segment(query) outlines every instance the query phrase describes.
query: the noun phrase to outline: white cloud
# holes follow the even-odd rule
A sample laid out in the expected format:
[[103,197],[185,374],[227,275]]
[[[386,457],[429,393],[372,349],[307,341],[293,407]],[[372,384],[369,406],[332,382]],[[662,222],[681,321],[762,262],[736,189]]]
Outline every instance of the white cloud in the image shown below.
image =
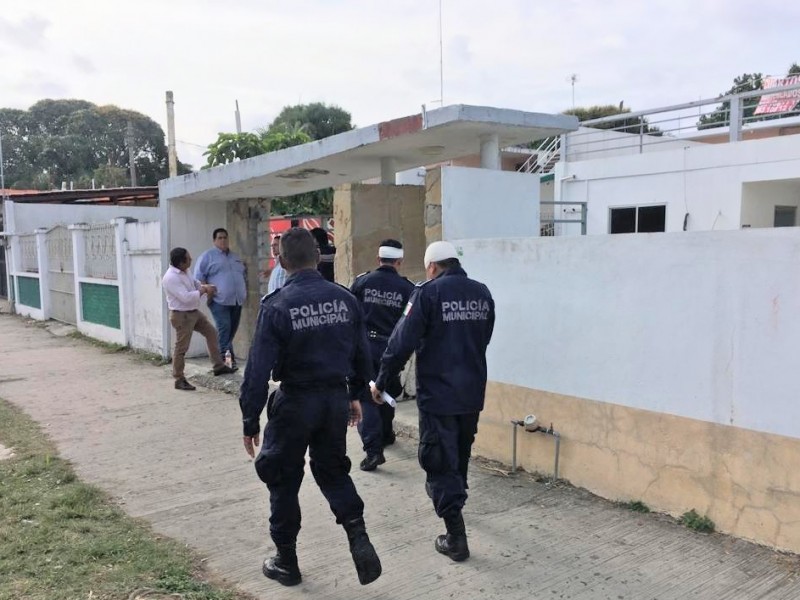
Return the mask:
[[[2,104],[24,109],[43,97],[78,97],[102,104],[112,103],[147,114],[165,127],[164,91],[175,92],[179,158],[200,167],[202,147],[214,140],[219,131],[234,129],[234,101],[238,98],[246,131],[263,126],[286,104],[316,101],[335,103],[352,112],[354,122],[362,126],[420,111],[420,105],[439,98],[439,4],[437,0],[292,0],[237,0],[229,3],[216,0],[140,0],[135,7],[119,0],[96,3],[85,0],[29,0],[6,5],[0,20],[0,51],[4,58]],[[711,97],[730,87],[734,77],[747,71],[780,74],[799,58],[794,25],[800,20],[800,8],[781,0],[763,0],[756,6],[743,0],[653,0],[649,2],[570,0],[548,3],[525,0],[443,0],[444,102],[490,105],[553,113],[572,106],[570,73],[578,73],[574,96],[578,105],[624,102],[635,110]]]

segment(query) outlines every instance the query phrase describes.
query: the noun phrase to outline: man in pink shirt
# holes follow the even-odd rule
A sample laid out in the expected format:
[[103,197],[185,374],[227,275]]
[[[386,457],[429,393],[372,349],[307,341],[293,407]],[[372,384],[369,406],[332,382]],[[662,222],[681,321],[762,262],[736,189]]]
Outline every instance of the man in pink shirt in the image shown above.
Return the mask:
[[162,287],[166,295],[170,316],[170,321],[176,332],[176,338],[172,363],[176,389],[190,391],[197,389],[187,381],[184,374],[185,356],[190,344],[192,333],[196,331],[205,337],[213,368],[214,375],[233,373],[233,369],[224,364],[219,349],[217,331],[208,319],[199,309],[201,297],[207,294],[212,297],[216,290],[215,286],[210,284],[202,284],[189,274],[188,270],[191,265],[192,258],[185,248],[177,247],[170,251],[170,266],[162,279]]

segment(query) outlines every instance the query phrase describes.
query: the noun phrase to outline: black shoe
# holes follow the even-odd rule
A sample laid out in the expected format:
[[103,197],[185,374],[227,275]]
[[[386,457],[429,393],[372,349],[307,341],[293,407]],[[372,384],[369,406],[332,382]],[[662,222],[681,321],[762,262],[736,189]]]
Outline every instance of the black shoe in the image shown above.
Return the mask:
[[468,547],[466,534],[455,535],[447,534],[438,536],[435,541],[435,548],[437,552],[447,556],[452,560],[456,562],[460,562],[468,559],[470,555]]
[[267,578],[275,580],[285,586],[293,586],[301,583],[302,577],[297,562],[296,552],[294,546],[278,546],[276,556],[266,559],[263,564],[262,571]]
[[376,470],[378,466],[385,463],[385,458],[382,452],[371,456],[368,456],[360,462],[360,469],[363,471],[372,471]]
[[394,431],[392,431],[388,436],[384,437],[383,446],[385,447],[390,446],[394,444],[396,440],[396,435]]
[[382,570],[380,560],[367,534],[363,518],[358,518],[345,523],[344,527],[347,533],[351,554],[356,568],[359,581],[362,585],[366,585],[374,581],[380,577]]
[[235,369],[226,365],[221,365],[213,368],[213,372],[215,376],[234,373],[238,369]]
[[192,385],[184,378],[176,379],[176,380],[174,385],[175,389],[188,391],[192,391],[196,390],[196,387]]

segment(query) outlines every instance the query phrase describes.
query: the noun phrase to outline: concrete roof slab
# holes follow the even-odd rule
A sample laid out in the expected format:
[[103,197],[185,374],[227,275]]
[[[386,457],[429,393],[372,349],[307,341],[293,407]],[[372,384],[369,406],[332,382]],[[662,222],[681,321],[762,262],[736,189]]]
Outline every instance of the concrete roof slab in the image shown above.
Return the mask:
[[536,113],[488,107],[454,105],[349,131],[320,140],[159,182],[161,200],[226,201],[244,198],[281,197],[379,177],[383,158],[392,158],[398,171],[477,154],[482,136],[498,135],[501,147],[520,144],[576,130],[579,122],[575,116]]

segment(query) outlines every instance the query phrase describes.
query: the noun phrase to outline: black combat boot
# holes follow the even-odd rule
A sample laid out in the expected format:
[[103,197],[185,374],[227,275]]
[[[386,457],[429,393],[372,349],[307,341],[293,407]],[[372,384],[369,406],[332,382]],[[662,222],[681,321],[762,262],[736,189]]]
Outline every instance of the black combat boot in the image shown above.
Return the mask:
[[447,556],[452,560],[458,562],[466,560],[470,555],[468,547],[464,521],[460,511],[457,516],[444,519],[447,530],[447,534],[438,536],[435,541],[435,548],[438,552]]
[[266,577],[277,581],[285,586],[293,586],[301,583],[302,579],[298,564],[295,544],[288,545],[277,545],[277,552],[275,556],[267,559],[263,562],[262,572]]
[[363,586],[374,581],[381,575],[382,569],[380,560],[366,532],[365,524],[362,517],[358,517],[350,520],[343,524],[347,534],[351,553],[357,572],[359,581]]

